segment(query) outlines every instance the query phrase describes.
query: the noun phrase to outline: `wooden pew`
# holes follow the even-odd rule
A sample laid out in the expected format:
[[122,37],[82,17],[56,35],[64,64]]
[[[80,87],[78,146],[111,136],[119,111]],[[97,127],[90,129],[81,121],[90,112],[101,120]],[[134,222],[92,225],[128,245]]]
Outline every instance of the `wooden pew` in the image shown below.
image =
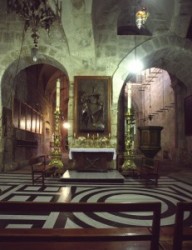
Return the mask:
[[33,186],[36,183],[42,183],[40,184],[44,185],[45,176],[49,174],[54,174],[55,168],[56,167],[50,166],[49,165],[49,156],[47,155],[39,155],[35,157],[34,157],[29,160],[29,164],[31,167],[32,180]]
[[[183,249],[182,246],[185,240],[186,241],[191,241],[191,244],[192,242],[192,227],[188,227],[184,225],[184,216],[185,212],[191,212],[192,214],[192,202],[180,202],[177,204],[175,220],[175,224],[173,236],[173,250],[179,250]],[[192,248],[192,244],[191,245]]]
[[175,221],[174,226],[162,226],[160,230],[160,244],[162,247],[162,249],[173,250],[182,250],[188,249],[186,250],[192,249],[192,227],[191,227],[184,225],[184,218],[185,212],[192,212],[192,202],[179,202],[177,204],[175,216]]
[[[45,212],[81,212],[85,213],[92,212],[107,212],[111,213],[126,212],[152,212],[152,226],[150,227],[144,226],[116,228],[70,228],[46,229],[42,228],[22,229],[12,229],[8,228],[4,229],[0,229],[0,247],[3,247],[7,250],[11,249],[8,245],[13,244],[15,250],[18,243],[19,244],[30,242],[30,247],[35,246],[34,250],[47,249],[42,247],[42,243],[58,243],[62,243],[62,249],[67,249],[64,245],[70,243],[69,249],[74,249],[74,244],[78,244],[78,250],[84,249],[85,250],[90,248],[86,247],[86,243],[91,243],[95,242],[94,246],[98,245],[102,242],[105,244],[109,244],[112,242],[126,242],[130,241],[139,242],[137,241],[149,242],[151,250],[158,250],[160,226],[161,202],[145,203],[61,203],[27,202],[0,202],[0,213],[11,212],[29,213],[29,214]],[[40,243],[38,248],[37,242]],[[101,248],[93,248],[97,250]],[[58,246],[57,249],[61,249]]]

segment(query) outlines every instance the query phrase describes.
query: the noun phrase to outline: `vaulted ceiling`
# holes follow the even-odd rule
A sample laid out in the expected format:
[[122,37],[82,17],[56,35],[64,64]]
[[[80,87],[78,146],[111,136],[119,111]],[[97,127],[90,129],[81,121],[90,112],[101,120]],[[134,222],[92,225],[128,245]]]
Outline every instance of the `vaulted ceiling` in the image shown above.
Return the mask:
[[[102,48],[105,44],[106,53],[113,53],[112,43],[117,44],[117,36],[126,38],[127,49],[127,53],[131,51],[130,43],[134,46],[134,34],[138,35],[140,40],[144,41],[150,37],[154,37],[162,35],[168,35],[172,34],[182,38],[192,39],[192,0],[62,0],[58,0],[62,3],[61,16],[61,23],[54,24],[49,38],[45,31],[41,29],[40,36],[40,45],[48,44],[55,48],[62,49],[66,57],[68,52],[73,67],[81,67],[82,71],[88,67],[96,73],[98,66],[94,69],[95,61],[103,60],[100,69],[105,65],[107,60],[99,57],[102,52]],[[149,13],[149,17],[144,27],[139,30],[135,24],[135,13],[140,7],[145,7]],[[45,65],[41,67],[42,71],[40,75],[44,78],[44,82],[48,82],[52,74],[57,69]],[[115,71],[119,62],[125,55],[123,50],[122,57],[114,55],[114,62],[110,60],[108,67],[109,69],[108,74]],[[28,32],[26,38],[26,45],[32,44],[31,32]],[[6,11],[6,1],[4,0],[1,5],[2,10]],[[58,1],[54,0],[48,0],[50,5],[54,9],[54,4]],[[50,54],[55,52],[50,50]],[[116,47],[117,51],[120,48]]]
[[[192,39],[192,0],[187,0],[120,0],[66,0],[62,2],[61,25],[60,32],[56,32],[54,33],[56,40],[61,41],[63,40],[69,50],[70,55],[76,57],[90,59],[94,58],[100,43],[106,43],[104,35],[101,40],[100,32],[104,33],[105,29],[109,33],[126,36],[132,35],[147,36],[155,36],[168,33],[172,33],[183,38],[187,38]],[[149,13],[149,17],[144,27],[140,30],[136,27],[135,20],[135,13],[140,7],[145,7]],[[53,6],[54,0],[49,0],[51,6]],[[49,69],[47,74],[50,74]]]
[[[62,8],[62,22],[69,48],[72,52],[78,48],[82,43],[87,44],[86,48],[92,49],[92,54],[97,47],[97,42],[100,42],[98,38],[98,34],[101,30],[108,29],[120,35],[131,35],[135,34],[146,35],[159,35],[167,32],[171,32],[181,37],[187,37],[189,29],[190,29],[192,13],[192,0],[163,0],[159,1],[155,0],[104,0],[106,1],[100,0],[69,0],[67,1],[63,1]],[[137,29],[135,23],[135,12],[142,7],[146,7],[149,13],[149,17],[144,28],[140,30]]]

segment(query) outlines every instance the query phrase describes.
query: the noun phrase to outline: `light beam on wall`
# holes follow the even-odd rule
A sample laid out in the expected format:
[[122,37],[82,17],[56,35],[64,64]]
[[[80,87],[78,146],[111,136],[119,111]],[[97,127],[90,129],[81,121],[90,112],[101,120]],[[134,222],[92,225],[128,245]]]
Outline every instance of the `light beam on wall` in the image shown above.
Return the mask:
[[137,59],[134,59],[131,63],[130,68],[130,72],[136,74],[140,73],[143,69],[144,67],[143,62],[142,64],[141,60]]
[[70,123],[68,122],[63,122],[63,128],[68,129],[70,128]]

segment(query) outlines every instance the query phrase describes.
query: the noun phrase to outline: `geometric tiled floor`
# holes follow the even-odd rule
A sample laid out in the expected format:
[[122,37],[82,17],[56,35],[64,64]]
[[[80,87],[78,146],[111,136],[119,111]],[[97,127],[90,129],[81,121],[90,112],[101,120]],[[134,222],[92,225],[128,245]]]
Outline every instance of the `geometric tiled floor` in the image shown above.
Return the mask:
[[[0,200],[4,201],[8,201],[59,202],[141,202],[160,201],[162,204],[161,226],[165,226],[174,225],[174,220],[175,206],[178,201],[192,201],[192,185],[174,179],[170,177],[160,177],[158,186],[146,186],[145,183],[137,179],[127,178],[124,183],[117,184],[97,183],[90,184],[82,183],[62,183],[58,178],[46,178],[45,182],[45,186],[31,184],[31,174],[12,174],[0,174],[0,188],[2,191],[0,195]],[[127,214],[127,213],[116,215],[107,213],[85,214],[75,214],[68,216],[61,213],[54,213],[56,212],[48,214],[20,214],[16,213],[12,214],[7,214],[0,215],[0,228],[10,227],[13,228],[26,228],[39,227],[48,228],[81,227],[95,227],[128,226],[143,225],[151,225],[150,214]],[[187,214],[185,220],[186,225],[192,223],[192,218],[190,214]]]

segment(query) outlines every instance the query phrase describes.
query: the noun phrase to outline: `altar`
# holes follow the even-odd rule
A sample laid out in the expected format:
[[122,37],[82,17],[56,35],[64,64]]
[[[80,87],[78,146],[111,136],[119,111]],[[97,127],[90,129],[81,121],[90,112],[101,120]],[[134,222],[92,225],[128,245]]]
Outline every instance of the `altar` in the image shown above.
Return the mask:
[[116,158],[116,150],[113,148],[70,148],[69,153],[69,159],[74,160],[75,168],[75,170],[80,171],[97,172],[106,171],[113,166],[114,166]]

